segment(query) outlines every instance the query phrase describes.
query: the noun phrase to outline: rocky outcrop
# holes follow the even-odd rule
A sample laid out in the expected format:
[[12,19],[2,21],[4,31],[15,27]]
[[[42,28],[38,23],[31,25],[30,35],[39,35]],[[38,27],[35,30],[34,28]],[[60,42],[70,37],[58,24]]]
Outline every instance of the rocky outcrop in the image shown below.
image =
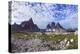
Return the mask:
[[21,23],[21,26],[24,31],[31,31],[29,32],[35,31],[39,31],[39,29],[37,25],[35,24],[34,23],[32,19],[33,18],[29,19],[29,21],[25,21]]
[[67,30],[61,26],[60,23],[57,23],[55,26],[56,32],[65,32]]
[[34,32],[38,32],[40,30],[36,24],[34,24],[33,20],[31,19],[33,18],[29,19],[29,21],[25,21],[23,22],[19,25],[15,23],[12,25],[11,24],[11,29],[17,31],[21,31]]
[[11,31],[21,31],[21,26],[15,23],[12,25],[9,24],[10,27],[11,25]]
[[62,32],[67,31],[59,24],[61,23],[57,23],[53,22],[52,23],[47,25],[46,31],[58,32]]

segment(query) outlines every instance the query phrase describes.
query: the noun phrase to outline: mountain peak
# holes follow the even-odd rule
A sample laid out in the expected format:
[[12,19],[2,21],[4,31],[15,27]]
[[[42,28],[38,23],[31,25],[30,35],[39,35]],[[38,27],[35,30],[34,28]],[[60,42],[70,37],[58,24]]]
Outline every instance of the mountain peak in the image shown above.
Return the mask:
[[31,17],[28,22],[33,24],[33,19]]
[[58,28],[64,29],[59,22],[58,22],[55,27]]

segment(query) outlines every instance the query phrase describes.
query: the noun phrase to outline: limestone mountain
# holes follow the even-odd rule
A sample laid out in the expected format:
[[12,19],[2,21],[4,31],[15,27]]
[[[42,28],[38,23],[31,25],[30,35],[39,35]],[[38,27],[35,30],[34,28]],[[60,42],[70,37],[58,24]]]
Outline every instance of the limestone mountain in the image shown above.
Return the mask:
[[60,23],[51,22],[51,23],[47,25],[46,31],[50,31],[57,32],[61,32],[66,31],[65,28],[63,28],[60,24]]
[[30,18],[29,21],[24,21],[19,25],[15,23],[12,25],[11,24],[11,28],[12,30],[21,31],[34,32],[36,32],[40,30],[36,24],[35,25],[32,19],[33,18]]

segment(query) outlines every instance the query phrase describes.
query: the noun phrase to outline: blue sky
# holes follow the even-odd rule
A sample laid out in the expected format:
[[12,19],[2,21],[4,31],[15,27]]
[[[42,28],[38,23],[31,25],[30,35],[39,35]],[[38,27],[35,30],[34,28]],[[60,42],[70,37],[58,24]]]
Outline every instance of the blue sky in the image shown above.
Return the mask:
[[11,20],[12,20],[11,24],[17,23],[18,24],[19,24],[24,21],[28,21],[31,17],[32,18],[34,23],[38,25],[38,27],[43,29],[47,27],[45,26],[51,22],[53,22],[53,21],[57,23],[58,21],[63,27],[68,28],[74,28],[78,27],[78,6],[77,5],[65,4],[59,4],[47,3],[33,2],[28,2],[20,1],[16,1],[12,3],[12,16]]

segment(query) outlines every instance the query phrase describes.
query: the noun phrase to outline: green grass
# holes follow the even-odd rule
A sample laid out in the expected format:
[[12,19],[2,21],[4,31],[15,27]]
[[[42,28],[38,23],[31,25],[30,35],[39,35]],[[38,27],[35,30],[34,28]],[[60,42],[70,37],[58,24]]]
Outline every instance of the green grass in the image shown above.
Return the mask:
[[[70,41],[70,47],[69,45],[68,49],[77,49],[78,47],[78,35],[73,34],[75,33],[65,34],[57,34],[53,33],[48,35],[44,33],[38,32],[12,32],[12,35],[16,37],[16,38],[28,40],[31,39],[39,39],[47,41],[54,41],[58,43],[59,42],[65,39],[65,38],[69,39],[67,40]],[[73,39],[75,41],[72,42],[69,40]]]

